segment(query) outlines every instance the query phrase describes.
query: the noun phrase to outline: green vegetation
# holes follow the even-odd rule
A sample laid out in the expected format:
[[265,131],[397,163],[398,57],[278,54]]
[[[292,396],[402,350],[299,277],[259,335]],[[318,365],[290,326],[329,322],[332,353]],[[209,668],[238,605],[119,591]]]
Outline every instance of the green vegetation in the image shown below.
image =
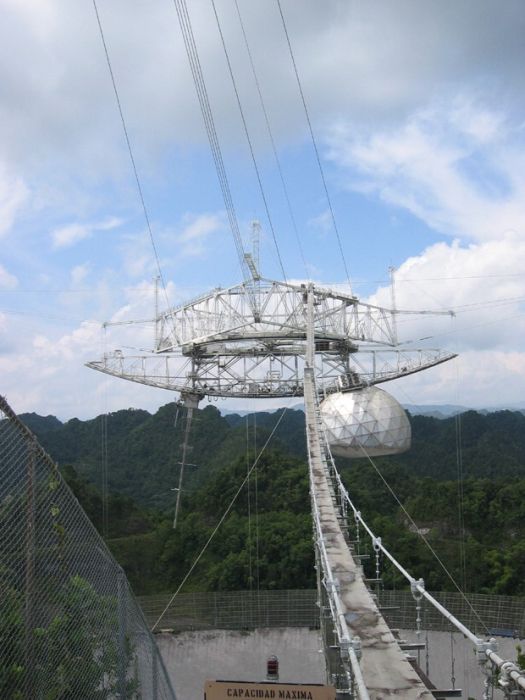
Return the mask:
[[[418,527],[417,532],[374,468],[366,460],[337,461],[351,496],[372,527],[415,577],[424,576],[428,590],[455,590],[452,583],[420,536],[422,532],[458,583],[473,592],[525,595],[525,416],[518,412],[505,411],[484,415],[469,411],[460,417],[441,420],[422,416],[412,417],[413,449],[404,455],[377,459],[376,465]],[[236,493],[253,461],[255,444],[261,448],[280,414],[256,414],[257,433],[252,416],[221,415],[212,404],[196,412],[189,460],[197,466],[188,469],[180,520],[175,532],[171,526],[174,492],[170,490],[177,482],[184,412],[169,403],[152,416],[144,411],[120,411],[107,417],[109,482],[110,486],[108,545],[125,569],[137,594],[173,589],[182,581]],[[315,586],[308,482],[305,458],[304,417],[301,411],[288,411],[276,435],[185,586],[185,590],[219,590],[249,588],[306,588]],[[62,425],[51,417],[41,418],[32,414],[27,422],[46,448],[64,466],[63,473],[96,526],[101,529],[102,505],[100,491],[102,418],[84,422],[74,420]],[[400,587],[402,583],[387,566],[383,574],[386,587]],[[461,436],[462,482],[458,484],[457,435]]]
[[29,648],[24,627],[24,602],[21,594],[0,580],[0,693],[2,698],[17,700],[27,697],[43,697],[42,688],[49,700],[73,700],[77,698],[114,698],[117,692],[125,690],[126,697],[131,697],[138,688],[137,682],[127,674],[133,658],[133,650],[128,638],[124,637],[124,648],[119,649],[119,641],[114,631],[117,627],[117,601],[113,597],[99,595],[86,579],[76,576],[69,579],[54,601],[54,615],[47,626],[33,628]]

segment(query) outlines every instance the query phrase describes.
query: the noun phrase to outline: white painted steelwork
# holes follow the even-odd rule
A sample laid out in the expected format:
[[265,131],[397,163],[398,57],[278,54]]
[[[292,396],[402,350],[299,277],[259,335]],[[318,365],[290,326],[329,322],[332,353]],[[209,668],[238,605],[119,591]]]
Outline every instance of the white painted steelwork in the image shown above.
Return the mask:
[[[158,314],[155,319],[155,346],[149,354],[129,355],[119,350],[104,355],[102,359],[88,363],[89,367],[108,374],[136,382],[176,391],[186,391],[203,396],[247,398],[302,396],[306,332],[304,313],[306,286],[257,278],[226,289],[216,289],[188,303]],[[355,296],[312,285],[314,304],[316,387],[324,393],[346,392],[405,376],[447,361],[456,355],[438,350],[399,345],[395,333],[394,316],[404,313],[360,302]]]

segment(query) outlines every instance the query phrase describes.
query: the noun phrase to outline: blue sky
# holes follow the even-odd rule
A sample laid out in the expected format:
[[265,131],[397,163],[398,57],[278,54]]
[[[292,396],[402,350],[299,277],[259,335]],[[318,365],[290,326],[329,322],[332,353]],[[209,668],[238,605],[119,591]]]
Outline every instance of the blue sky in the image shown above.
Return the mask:
[[[525,372],[523,300],[525,296],[525,7],[520,0],[443,3],[435,0],[282,2],[355,293],[389,306],[388,266],[395,266],[398,305],[404,308],[456,309],[457,318],[414,321],[399,329],[408,337],[436,336],[436,344],[461,353],[460,360],[388,386],[401,402],[488,406],[524,403]],[[150,331],[103,334],[101,321],[151,317],[156,264],[133,176],[92,4],[50,0],[3,0],[0,36],[0,390],[17,410],[84,418],[131,405],[152,410],[173,398],[171,394],[97,375],[82,365],[116,344],[147,348]],[[99,10],[170,301],[176,303],[212,287],[238,282],[240,274],[173,4],[98,0]],[[345,277],[276,4],[266,0],[238,0],[289,193],[306,263],[306,271],[288,212],[232,0],[216,2],[288,279],[312,278],[325,284],[344,284]],[[265,275],[280,278],[276,255],[209,0],[192,0],[188,4],[241,231],[248,237],[252,218],[262,223],[261,258]]]

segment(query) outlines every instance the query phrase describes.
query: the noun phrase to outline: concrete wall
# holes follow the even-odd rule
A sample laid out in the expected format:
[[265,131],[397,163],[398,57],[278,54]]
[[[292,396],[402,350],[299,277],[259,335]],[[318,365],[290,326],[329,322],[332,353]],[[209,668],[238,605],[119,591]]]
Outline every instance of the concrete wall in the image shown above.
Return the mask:
[[273,628],[269,629],[259,629],[249,633],[221,630],[177,633],[177,635],[161,634],[155,637],[175,690],[178,700],[203,700],[204,680],[247,680],[258,681],[265,680],[267,656],[278,655],[280,680],[286,682],[325,683],[324,656],[318,631],[311,631],[306,628]]
[[[305,628],[274,628],[256,630],[248,633],[221,630],[180,633],[176,635],[161,634],[156,637],[162,655],[179,700],[203,700],[204,680],[248,680],[259,681],[265,679],[267,656],[274,654],[280,659],[280,680],[284,682],[325,683],[324,657],[319,632]],[[428,641],[430,678],[438,688],[451,688],[451,660],[453,652],[456,682],[454,687],[464,689],[463,698],[482,698],[483,678],[479,671],[471,642],[466,641],[460,634],[451,635],[445,632],[428,632]],[[501,656],[515,660],[517,640],[499,638],[498,642]],[[400,636],[408,641],[418,641],[414,631],[402,631]],[[425,652],[421,651],[421,667],[425,670]],[[426,641],[426,633],[422,632],[421,641]],[[495,693],[494,698],[502,698],[501,693]]]

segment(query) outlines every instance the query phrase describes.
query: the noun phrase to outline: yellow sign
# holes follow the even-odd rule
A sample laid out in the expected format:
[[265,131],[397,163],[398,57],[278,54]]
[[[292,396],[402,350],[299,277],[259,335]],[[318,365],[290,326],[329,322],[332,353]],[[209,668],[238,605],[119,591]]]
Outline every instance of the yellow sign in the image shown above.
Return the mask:
[[204,700],[258,699],[283,700],[335,700],[335,688],[321,685],[306,685],[274,682],[262,683],[227,681],[205,681]]

